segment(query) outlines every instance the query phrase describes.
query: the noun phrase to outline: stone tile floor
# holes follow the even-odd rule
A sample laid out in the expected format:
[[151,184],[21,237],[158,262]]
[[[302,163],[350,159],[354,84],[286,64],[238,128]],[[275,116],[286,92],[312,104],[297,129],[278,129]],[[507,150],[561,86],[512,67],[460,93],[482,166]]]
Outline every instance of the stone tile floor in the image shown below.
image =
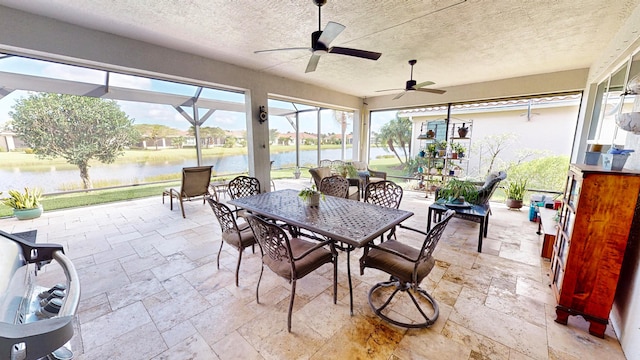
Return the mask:
[[[77,359],[408,359],[625,359],[615,334],[609,326],[605,339],[595,338],[586,331],[588,324],[579,317],[571,317],[568,327],[554,322],[555,300],[550,288],[549,262],[540,257],[541,236],[536,235],[537,225],[528,221],[527,211],[511,211],[495,202],[482,253],[476,253],[478,225],[458,219],[451,220],[435,253],[437,265],[422,285],[439,301],[440,316],[431,328],[418,330],[398,328],[379,319],[370,309],[366,296],[372,285],[388,278],[381,272],[369,269],[360,277],[358,266],[359,250],[353,252],[351,264],[354,283],[354,315],[350,317],[345,255],[339,256],[338,305],[332,303],[332,267],[326,266],[298,281],[291,332],[287,332],[286,319],[290,290],[289,284],[266,269],[260,288],[260,304],[256,303],[255,290],[260,267],[259,255],[245,249],[240,272],[240,287],[234,286],[234,273],[238,252],[227,245],[223,247],[220,270],[216,268],[216,255],[221,243],[219,226],[210,208],[200,202],[185,203],[187,218],[183,219],[177,206],[172,212],[159,195],[152,198],[69,210],[45,212],[41,218],[28,221],[0,218],[0,230],[15,232],[38,229],[38,242],[61,243],[78,268],[82,294],[72,346]],[[422,193],[406,191],[401,208],[416,213],[404,223],[420,229],[425,229],[429,200]],[[49,265],[36,277],[39,284],[49,286],[63,279],[58,265]],[[308,184],[308,179],[276,182],[277,188],[299,188]],[[416,247],[423,239],[399,229],[398,238]]]

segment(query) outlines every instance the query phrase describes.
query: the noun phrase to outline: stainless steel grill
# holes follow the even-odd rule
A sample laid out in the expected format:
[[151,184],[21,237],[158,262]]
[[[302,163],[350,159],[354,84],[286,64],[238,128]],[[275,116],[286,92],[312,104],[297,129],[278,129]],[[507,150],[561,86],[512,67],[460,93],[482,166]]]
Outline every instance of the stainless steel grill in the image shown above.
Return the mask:
[[[69,342],[73,335],[73,320],[80,298],[79,280],[73,263],[65,256],[61,245],[53,244],[36,244],[21,237],[0,231],[0,359],[22,360],[41,359],[72,359],[73,355]],[[52,260],[56,261],[65,272],[66,282],[48,287],[37,285],[34,280],[34,274],[44,266],[50,264]]]

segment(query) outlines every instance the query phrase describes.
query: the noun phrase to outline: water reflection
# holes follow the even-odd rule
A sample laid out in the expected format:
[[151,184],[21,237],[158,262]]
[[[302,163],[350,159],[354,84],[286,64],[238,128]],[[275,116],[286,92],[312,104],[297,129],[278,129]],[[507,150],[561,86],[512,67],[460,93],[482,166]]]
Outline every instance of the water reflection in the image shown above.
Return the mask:
[[[164,179],[167,175],[174,174],[179,175],[183,167],[196,166],[196,159],[184,159],[186,160],[152,162],[144,161],[122,164],[98,164],[91,166],[89,173],[94,184],[99,181],[111,183],[113,185],[142,183],[156,179]],[[62,191],[64,185],[75,184],[80,187],[81,181],[78,168],[72,165],[58,167],[51,165],[49,171],[33,170],[26,168],[0,168],[0,191],[5,191],[9,189],[29,187],[41,187],[45,193]],[[235,155],[220,157],[203,157],[203,165],[213,165],[215,172],[219,174],[230,173],[228,174],[246,172],[248,168],[248,155]],[[292,167],[295,165],[295,151],[271,154],[271,158],[274,162],[273,169]],[[300,151],[300,161],[303,166],[313,166],[317,160],[315,150]],[[341,157],[341,149],[322,149],[322,158],[337,159]],[[377,148],[371,151],[373,157],[384,154],[384,150]]]

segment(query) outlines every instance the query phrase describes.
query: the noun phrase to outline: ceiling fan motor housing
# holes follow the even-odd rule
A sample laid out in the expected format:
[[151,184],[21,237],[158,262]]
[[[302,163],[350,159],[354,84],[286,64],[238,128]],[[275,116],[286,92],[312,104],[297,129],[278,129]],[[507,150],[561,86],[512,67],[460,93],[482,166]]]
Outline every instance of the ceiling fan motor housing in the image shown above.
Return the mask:
[[414,88],[417,83],[415,80],[408,80],[406,83],[406,90],[411,90],[416,89]]
[[315,51],[322,51],[326,52],[328,51],[328,47],[324,44],[323,43],[318,41],[323,32],[324,31],[316,31],[312,33],[311,46],[314,52]]

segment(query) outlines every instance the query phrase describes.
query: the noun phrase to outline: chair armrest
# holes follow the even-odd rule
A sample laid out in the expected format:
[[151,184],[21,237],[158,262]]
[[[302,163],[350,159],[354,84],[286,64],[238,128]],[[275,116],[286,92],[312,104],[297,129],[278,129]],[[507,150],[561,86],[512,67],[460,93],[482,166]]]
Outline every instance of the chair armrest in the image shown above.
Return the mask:
[[374,177],[378,177],[382,178],[386,180],[387,173],[385,172],[373,170],[370,169],[368,170],[370,174],[369,176]]
[[303,253],[299,256],[298,257],[294,257],[293,260],[296,261],[301,259],[305,257],[314,251],[326,245],[330,245],[332,248],[332,253],[335,253],[335,249],[333,249],[333,245],[334,241],[331,239],[329,239],[318,243],[314,246]]
[[419,233],[426,236],[428,233],[424,231],[403,225],[402,224],[398,224],[399,227],[405,229]]
[[418,259],[411,258],[403,254],[391,249],[384,248],[374,244],[369,244],[371,245],[367,245],[367,251],[364,253],[368,252],[368,248],[369,249],[374,248],[381,251],[391,254],[412,262],[416,262]]

